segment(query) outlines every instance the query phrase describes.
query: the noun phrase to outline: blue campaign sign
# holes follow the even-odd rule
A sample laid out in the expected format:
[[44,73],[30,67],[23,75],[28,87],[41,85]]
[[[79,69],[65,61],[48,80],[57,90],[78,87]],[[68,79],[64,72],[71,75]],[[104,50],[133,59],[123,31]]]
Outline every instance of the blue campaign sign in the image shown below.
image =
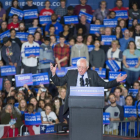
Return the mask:
[[38,10],[36,9],[28,9],[30,10],[26,10],[22,11],[24,12],[24,19],[33,19],[38,18]]
[[115,11],[116,13],[116,17],[124,19],[127,19],[128,17],[128,11],[126,10],[119,10]]
[[25,48],[25,52],[24,52],[26,57],[29,57],[31,55],[39,56],[40,52],[40,47],[27,47],[29,48]]
[[103,113],[103,124],[110,124],[110,113]]
[[68,71],[68,70],[72,70],[77,69],[77,66],[72,66],[70,67],[65,67],[65,73],[69,72]]
[[47,84],[49,84],[49,80],[48,73],[40,73],[38,74],[34,74],[32,75],[33,79],[33,85]]
[[0,40],[2,44],[3,42],[3,38],[6,37],[10,37],[10,31],[8,30],[0,34]]
[[[121,73],[121,76],[125,75],[127,73],[122,71],[120,72],[109,71],[109,81],[115,80],[120,73]],[[122,81],[120,82],[125,82],[126,80],[126,79]]]
[[[124,117],[126,118],[134,116],[134,117],[138,116],[136,114],[136,106],[124,106]],[[140,106],[138,106],[138,113],[140,117]]]
[[115,60],[107,60],[106,63],[110,70],[113,71],[119,71],[120,69],[120,68],[116,62]]
[[138,89],[129,89],[128,94],[129,92],[129,95],[133,96],[135,98],[138,92]]
[[101,72],[99,69],[100,68],[95,68],[95,70],[101,78],[106,78],[106,68],[102,68]]
[[3,78],[0,78],[0,92],[2,90],[3,86]]
[[39,20],[40,24],[46,24],[50,22],[51,22],[51,16],[39,16]]
[[88,48],[88,52],[90,52],[96,47],[93,45],[89,45],[87,46]]
[[11,65],[7,66],[1,66],[1,76],[15,75],[16,74],[16,70],[15,66],[9,66]]
[[78,24],[79,23],[78,16],[64,16],[64,20],[65,24],[69,24],[73,23],[74,24]]
[[86,17],[86,19],[87,23],[91,23],[91,22],[93,18],[93,16],[89,14],[82,11],[80,11],[79,16],[80,17],[82,16],[80,15],[85,15]]
[[22,41],[27,41],[27,40],[29,33],[23,32],[16,32],[16,37],[20,39]]
[[19,103],[15,103],[14,106],[14,107],[18,107],[19,105]]
[[11,9],[9,13],[9,16],[13,16],[14,14],[18,15],[19,19],[22,20],[24,14],[22,10],[17,9],[13,7],[11,7]]
[[135,67],[138,63],[138,58],[126,58],[126,62],[129,67]]
[[37,28],[38,27],[32,27],[28,28],[29,35],[30,34],[32,34],[32,36],[35,32]]
[[57,67],[56,72],[56,73],[58,77],[62,77],[66,74],[65,67],[61,67],[60,71]]
[[117,26],[118,22],[118,20],[116,19],[104,19],[103,24],[108,27],[115,28]]
[[105,27],[104,25],[100,25],[90,24],[90,34],[94,34],[98,33],[99,35],[100,31],[99,32],[100,28]]
[[86,60],[86,57],[75,57],[77,58],[72,58],[72,66],[77,66],[77,61],[81,58],[85,58]]
[[104,87],[75,87],[71,86],[70,89],[70,96],[104,96]]
[[55,62],[52,60],[47,59],[46,60],[42,60],[38,61],[42,64],[53,63]]
[[56,133],[56,131],[54,129],[54,125],[40,125],[40,134],[47,133]]
[[101,41],[105,42],[104,43],[104,45],[111,45],[111,42],[114,40],[116,40],[116,35],[102,35],[101,37]]
[[16,85],[16,87],[24,86],[25,84],[29,85],[33,85],[32,74],[30,73],[28,74],[15,75]]
[[39,113],[32,114],[26,113],[25,114],[25,125],[38,125],[42,124],[41,118],[41,114]]

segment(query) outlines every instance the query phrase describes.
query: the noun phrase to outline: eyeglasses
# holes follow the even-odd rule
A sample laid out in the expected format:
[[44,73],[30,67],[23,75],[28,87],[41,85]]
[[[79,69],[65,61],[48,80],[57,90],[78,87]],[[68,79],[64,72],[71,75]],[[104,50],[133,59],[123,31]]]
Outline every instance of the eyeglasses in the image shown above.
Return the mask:
[[111,97],[108,99],[115,99],[115,97]]
[[76,68],[84,70],[84,69],[88,68],[86,67],[79,66]]

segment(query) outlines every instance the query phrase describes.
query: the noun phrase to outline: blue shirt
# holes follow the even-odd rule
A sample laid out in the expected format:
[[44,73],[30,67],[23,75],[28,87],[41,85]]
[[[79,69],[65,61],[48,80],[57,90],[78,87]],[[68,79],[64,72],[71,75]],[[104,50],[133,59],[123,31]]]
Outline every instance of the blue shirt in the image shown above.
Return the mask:
[[[59,33],[63,31],[63,27],[59,22],[55,22],[57,23],[53,24],[55,28],[55,34],[58,35],[59,35]],[[50,24],[51,26],[52,22],[50,22],[46,25],[45,30],[45,31],[49,32]]]
[[121,38],[119,41],[120,45],[120,50],[123,51],[128,47],[128,43],[131,41],[134,41],[134,39],[130,37],[127,41],[125,38]]

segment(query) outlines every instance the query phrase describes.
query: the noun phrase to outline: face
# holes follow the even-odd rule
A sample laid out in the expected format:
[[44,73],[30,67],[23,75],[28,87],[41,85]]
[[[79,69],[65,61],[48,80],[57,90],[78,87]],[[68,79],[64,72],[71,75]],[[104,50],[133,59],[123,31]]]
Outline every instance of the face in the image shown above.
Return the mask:
[[102,2],[100,6],[101,6],[101,8],[105,9],[106,7],[106,3],[104,2]]
[[45,111],[48,115],[51,111],[51,110],[50,106],[46,106],[45,109]]
[[3,66],[3,62],[1,60],[0,62],[0,66]]
[[133,88],[135,89],[139,89],[140,88],[139,83],[134,83]]
[[51,42],[56,42],[56,38],[53,36],[50,37]]
[[32,43],[34,39],[32,35],[30,35],[28,36],[28,40],[31,44]]
[[55,100],[54,102],[55,106],[59,106],[60,105],[60,101],[59,100]]
[[15,103],[16,102],[12,99],[11,99],[6,103],[9,104],[14,105]]
[[23,93],[18,93],[17,100],[19,101],[25,98],[24,97],[22,94]]
[[118,6],[116,7],[122,7],[122,3],[123,5],[122,1],[117,1],[116,5]]
[[133,102],[133,101],[132,97],[129,97],[129,95],[126,99],[126,105],[131,106],[132,106]]
[[45,105],[44,103],[45,102],[41,101],[40,100],[39,105],[43,110]]
[[7,27],[7,23],[5,22],[3,22],[1,26],[3,28],[1,29],[6,29]]
[[38,33],[36,33],[34,37],[35,37],[35,40],[40,40],[40,34]]
[[12,107],[9,105],[9,107],[8,105],[6,109],[8,113],[9,112],[11,115],[12,111]]
[[33,21],[33,26],[37,26],[38,24],[38,20],[37,19]]
[[121,31],[120,27],[117,27],[116,29],[116,33],[120,33]]
[[100,29],[100,34],[105,34],[105,30],[101,28]]
[[37,30],[35,31],[38,31],[41,35],[42,33],[42,32],[41,28],[37,28]]
[[129,45],[129,49],[130,49],[134,50],[135,46],[136,45],[132,42],[130,42]]
[[46,2],[45,5],[46,8],[49,8],[50,6],[50,2]]
[[67,10],[68,15],[73,15],[74,11],[75,10]]
[[11,36],[15,37],[16,33],[13,29],[10,33]]
[[86,16],[82,15],[81,14],[80,21],[82,22],[86,22]]
[[55,31],[55,27],[52,27],[49,29],[50,33],[54,33]]
[[78,29],[78,34],[82,34],[83,33],[83,29],[81,28]]
[[121,28],[124,28],[125,24],[125,21],[123,20],[121,20],[119,26],[120,24]]
[[13,16],[13,23],[18,23],[18,16]]
[[60,2],[61,7],[65,7],[65,2],[63,1]]
[[88,69],[87,65],[85,60],[81,60],[77,66],[78,68],[78,72],[80,75],[84,75],[85,73]]
[[88,42],[92,42],[93,39],[92,36],[88,36],[87,40]]
[[86,0],[80,0],[82,5],[85,5],[86,4]]
[[121,93],[119,89],[116,89],[114,92],[114,93],[116,97],[120,97]]
[[95,41],[94,46],[97,48],[101,47],[100,46],[100,42],[99,41]]
[[18,3],[17,1],[14,1],[13,4],[14,7],[17,7]]
[[10,94],[11,96],[15,96],[15,92],[13,90]]
[[45,92],[41,92],[41,97],[44,98],[45,96]]
[[133,4],[132,8],[135,9],[137,9],[137,5],[135,4]]
[[115,18],[115,16],[116,16],[114,12],[111,12],[110,14],[110,18]]
[[5,81],[4,85],[5,89],[10,89],[11,88],[11,84],[10,81]]
[[105,35],[111,35],[111,29],[110,28],[106,28],[105,31]]
[[138,20],[135,19],[133,22],[133,26],[136,26],[138,24]]
[[28,106],[28,108],[27,109],[29,114],[33,113],[34,110],[33,106]]
[[69,42],[70,46],[73,46],[75,43],[74,39],[71,39]]
[[4,43],[4,46],[9,47],[10,45],[10,41],[6,41],[8,42]]
[[129,38],[130,37],[130,33],[129,30],[125,30],[124,35],[124,37]]
[[52,14],[51,19],[53,22],[56,22],[57,18],[54,14],[53,16]]
[[45,101],[45,105],[47,103],[49,103],[52,101],[50,99],[46,99]]
[[77,38],[77,42],[80,43],[82,43],[83,39],[83,37],[82,36],[78,36]]
[[32,103],[36,108],[37,103],[36,99],[32,98],[30,101],[30,103]]
[[24,31],[25,27],[23,23],[21,23],[19,27],[20,30],[23,31]]
[[112,49],[115,50],[117,49],[118,45],[117,43],[113,42],[112,45]]
[[65,99],[66,95],[66,90],[65,89],[61,89],[60,94],[61,98],[64,99]]
[[95,23],[96,25],[100,25],[101,24],[100,20],[96,20]]
[[34,1],[27,1],[27,5],[30,6],[32,6],[33,2]]
[[25,100],[22,100],[20,103],[21,108],[25,108],[26,104]]
[[138,24],[136,27],[137,32],[138,31],[140,31],[140,26]]
[[61,38],[60,36],[59,42],[60,40],[60,44],[64,44],[65,40],[65,38]]
[[49,41],[45,41],[43,42],[47,45],[49,45],[50,42]]
[[69,26],[65,25],[64,27],[64,31],[68,31],[69,30]]
[[116,99],[114,95],[110,95],[109,98],[109,100],[111,103],[112,104],[116,102]]

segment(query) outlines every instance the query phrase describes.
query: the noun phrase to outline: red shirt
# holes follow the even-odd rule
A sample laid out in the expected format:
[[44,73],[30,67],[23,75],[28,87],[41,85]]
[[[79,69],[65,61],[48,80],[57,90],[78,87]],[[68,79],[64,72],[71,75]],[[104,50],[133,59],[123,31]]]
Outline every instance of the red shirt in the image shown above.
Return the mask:
[[59,60],[67,56],[68,59],[60,63],[60,64],[62,67],[67,65],[68,63],[69,56],[70,52],[69,46],[65,44],[63,45],[65,46],[61,47],[60,44],[56,44],[58,45],[55,45],[54,49],[53,49],[55,57],[56,58],[60,59]]
[[40,12],[40,16],[43,15],[48,15],[46,16],[51,15],[55,12],[51,9],[42,9]]
[[13,22],[9,24],[8,25],[7,27],[9,30],[13,28],[17,31],[19,28],[19,23],[15,24]]
[[74,13],[75,15],[79,15],[80,10],[81,11],[85,12],[89,14],[92,14],[92,10],[91,6],[87,5],[83,6],[81,5],[77,5],[76,7],[75,5]]
[[128,8],[122,7],[120,9],[117,7],[115,7],[111,10],[113,11],[124,10],[128,10],[126,9]]

